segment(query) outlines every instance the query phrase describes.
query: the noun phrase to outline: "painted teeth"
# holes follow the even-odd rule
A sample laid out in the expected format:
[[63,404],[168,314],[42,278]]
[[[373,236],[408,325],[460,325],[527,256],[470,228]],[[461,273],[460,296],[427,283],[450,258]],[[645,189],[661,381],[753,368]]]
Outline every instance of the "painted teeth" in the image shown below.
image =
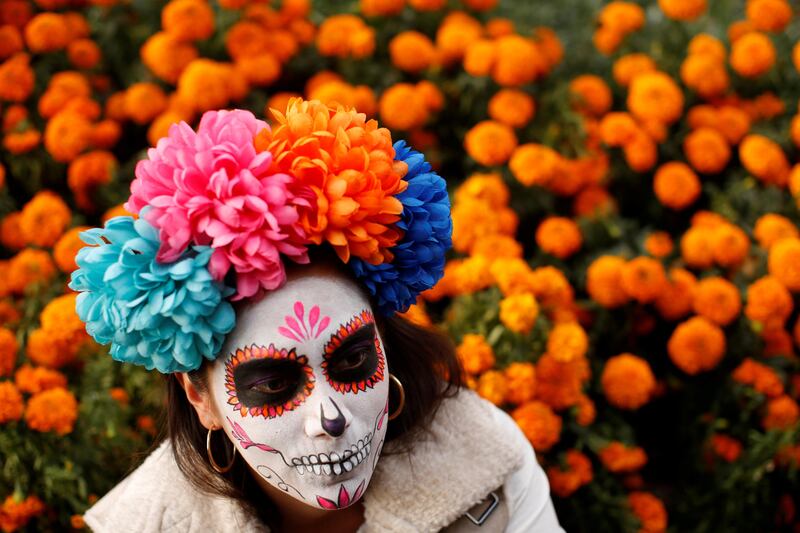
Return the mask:
[[332,465],[332,470],[334,474],[335,475],[340,475],[342,472],[342,468],[341,463],[336,463]]
[[343,463],[343,466],[345,470],[345,471],[350,472],[354,466],[350,459],[348,460]]
[[372,434],[370,433],[340,454],[336,452],[315,454],[292,459],[292,465],[296,470],[299,475],[303,475],[307,472],[319,475],[339,475],[343,473],[351,471],[360,464],[370,455]]
[[332,463],[336,463],[340,462],[340,457],[336,452],[332,452],[330,455],[330,462]]

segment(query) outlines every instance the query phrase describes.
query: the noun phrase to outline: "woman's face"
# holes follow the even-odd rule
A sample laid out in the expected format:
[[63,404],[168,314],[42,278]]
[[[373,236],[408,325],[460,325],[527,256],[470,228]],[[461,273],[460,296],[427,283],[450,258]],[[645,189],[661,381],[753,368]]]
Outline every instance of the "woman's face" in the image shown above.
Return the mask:
[[383,347],[367,300],[354,282],[329,269],[306,269],[260,301],[247,304],[238,310],[236,328],[228,337],[222,353],[209,370],[209,388],[223,427],[250,468],[274,487],[311,506],[333,510],[350,506],[362,496],[371,478],[383,444],[388,420],[388,367]]

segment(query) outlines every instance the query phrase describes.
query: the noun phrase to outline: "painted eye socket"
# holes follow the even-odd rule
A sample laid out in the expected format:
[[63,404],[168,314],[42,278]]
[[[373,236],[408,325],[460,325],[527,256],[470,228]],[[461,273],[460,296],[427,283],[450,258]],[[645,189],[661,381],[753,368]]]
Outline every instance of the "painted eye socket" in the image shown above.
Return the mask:
[[225,384],[228,395],[228,403],[243,416],[262,416],[266,418],[274,418],[301,405],[310,394],[313,389],[315,381],[312,371],[305,356],[298,356],[294,350],[277,350],[272,343],[268,348],[254,345],[237,350],[226,362],[226,380]]
[[367,309],[337,329],[325,347],[323,356],[322,371],[328,383],[339,392],[360,392],[372,387],[384,379],[385,359],[376,333],[373,315]]

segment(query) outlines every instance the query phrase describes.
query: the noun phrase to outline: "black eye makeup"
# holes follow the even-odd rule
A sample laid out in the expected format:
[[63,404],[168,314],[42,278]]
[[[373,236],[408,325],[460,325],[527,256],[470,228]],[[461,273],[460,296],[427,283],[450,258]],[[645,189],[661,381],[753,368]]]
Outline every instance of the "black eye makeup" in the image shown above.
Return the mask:
[[266,418],[274,418],[301,405],[313,390],[315,380],[306,356],[296,354],[296,350],[278,349],[272,344],[268,347],[254,345],[237,350],[226,362],[226,379],[225,384],[228,395],[228,403],[243,416],[262,416]]
[[366,309],[336,330],[326,345],[323,354],[322,371],[328,383],[336,390],[343,393],[365,391],[384,379],[385,361],[377,335],[373,315]]

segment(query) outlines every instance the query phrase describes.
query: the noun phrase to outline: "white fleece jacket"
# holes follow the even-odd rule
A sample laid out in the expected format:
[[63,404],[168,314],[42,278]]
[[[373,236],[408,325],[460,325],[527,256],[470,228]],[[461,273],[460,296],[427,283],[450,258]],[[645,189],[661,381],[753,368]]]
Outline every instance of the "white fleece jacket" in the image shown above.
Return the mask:
[[[562,533],[550,498],[548,480],[536,460],[532,448],[513,420],[505,413],[469,391],[462,391],[455,397],[444,401],[425,436],[415,443],[411,454],[381,457],[364,497],[365,521],[357,533],[389,532],[404,533],[434,532],[453,525],[462,515],[493,491],[501,491],[508,514],[506,533]],[[215,532],[266,532],[267,528],[233,501],[207,495],[196,490],[179,470],[173,456],[171,445],[167,439],[133,472],[96,503],[84,516],[87,525],[96,533]]]

